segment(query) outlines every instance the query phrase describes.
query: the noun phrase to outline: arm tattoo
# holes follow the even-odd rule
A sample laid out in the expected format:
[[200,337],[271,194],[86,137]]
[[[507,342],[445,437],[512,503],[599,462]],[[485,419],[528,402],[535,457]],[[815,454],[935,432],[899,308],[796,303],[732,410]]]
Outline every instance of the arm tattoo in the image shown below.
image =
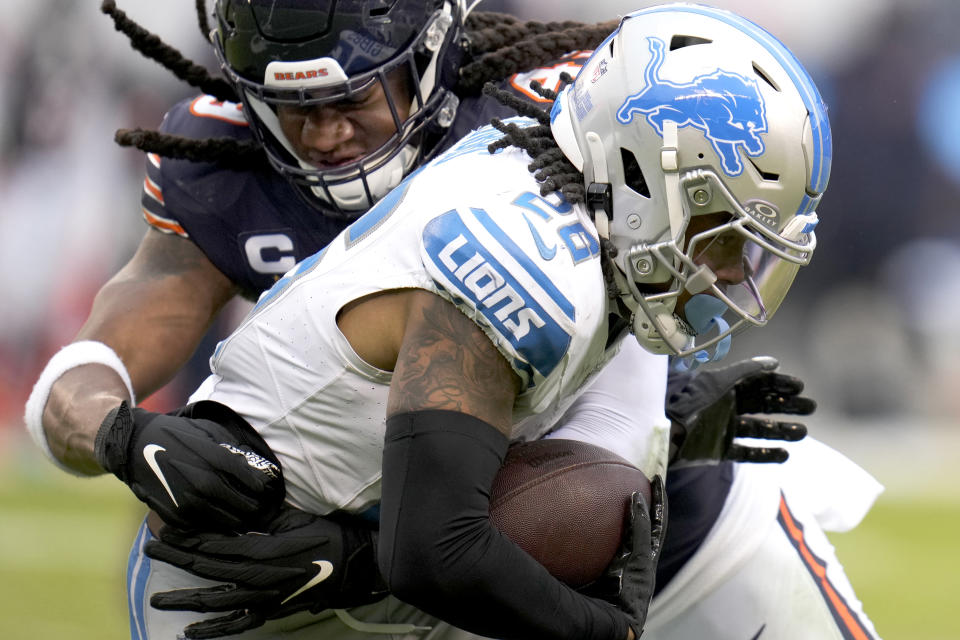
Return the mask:
[[500,427],[507,427],[512,421],[510,417],[517,381],[507,362],[478,325],[447,301],[431,294],[432,299],[412,313],[398,359],[391,388],[390,413],[428,409],[441,409],[464,412],[476,416]]

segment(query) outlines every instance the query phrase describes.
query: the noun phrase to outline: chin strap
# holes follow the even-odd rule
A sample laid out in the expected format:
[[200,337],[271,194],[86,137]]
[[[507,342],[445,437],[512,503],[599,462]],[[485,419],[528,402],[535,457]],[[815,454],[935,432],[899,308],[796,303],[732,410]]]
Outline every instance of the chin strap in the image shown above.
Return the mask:
[[683,247],[684,218],[681,200],[681,193],[679,175],[678,142],[678,127],[676,121],[666,120],[663,124],[663,145],[661,149],[661,165],[664,175],[666,202],[671,231],[671,237],[678,247]]
[[607,169],[605,148],[602,140],[598,134],[592,131],[586,133],[585,138],[589,150],[594,173],[593,180],[587,187],[587,204],[594,217],[594,221],[598,234],[602,238],[609,238],[609,221],[612,214],[612,190]]
[[624,275],[619,269],[615,269],[615,276],[621,300],[633,312],[632,325],[632,332],[642,347],[653,353],[671,355],[681,351],[688,344],[689,336],[674,316],[672,307],[660,302],[649,302],[638,289],[636,284]]

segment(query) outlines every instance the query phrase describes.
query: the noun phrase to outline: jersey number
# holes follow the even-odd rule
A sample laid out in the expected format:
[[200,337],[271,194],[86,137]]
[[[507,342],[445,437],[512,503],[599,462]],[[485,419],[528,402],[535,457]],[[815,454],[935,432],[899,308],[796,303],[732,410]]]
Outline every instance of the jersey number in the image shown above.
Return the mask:
[[[544,238],[537,226],[527,215],[527,211],[534,214],[535,218],[552,227],[553,221],[569,215],[573,212],[573,207],[563,199],[557,204],[547,198],[531,192],[524,192],[517,196],[511,203],[524,209],[524,216],[541,256],[544,260],[551,260],[556,254],[556,244]],[[575,264],[600,254],[600,247],[598,241],[579,221],[557,228],[555,233],[566,246],[572,259]]]

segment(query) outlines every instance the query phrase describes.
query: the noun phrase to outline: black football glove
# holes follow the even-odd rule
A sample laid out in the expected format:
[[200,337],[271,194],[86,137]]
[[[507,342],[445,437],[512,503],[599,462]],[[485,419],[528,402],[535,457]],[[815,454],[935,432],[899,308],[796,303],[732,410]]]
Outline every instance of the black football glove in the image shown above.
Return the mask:
[[812,399],[800,396],[804,385],[798,378],[776,372],[779,362],[772,357],[757,357],[732,364],[722,368],[670,374],[667,387],[666,414],[672,421],[670,467],[675,468],[700,464],[715,464],[723,460],[760,463],[782,463],[788,458],[788,452],[784,448],[746,446],[734,443],[734,438],[744,437],[770,440],[797,441],[805,437],[807,430],[803,424],[751,417],[744,414],[781,414],[808,415],[814,412],[816,404]]
[[228,583],[211,587],[176,590],[152,594],[151,605],[157,609],[205,612],[232,612],[228,615],[193,623],[185,628],[185,637],[194,640],[237,634],[260,626],[267,620],[283,617],[302,610],[316,612],[331,608],[348,608],[378,601],[388,594],[377,567],[375,528],[350,516],[322,517],[285,506],[266,533],[251,533],[240,535],[182,532],[167,526],[160,531],[159,539],[146,542],[145,552],[149,557],[171,564],[203,578]]
[[157,513],[168,524],[184,529],[223,531],[245,531],[265,525],[279,510],[283,503],[285,490],[279,461],[259,434],[240,416],[224,405],[211,401],[200,401],[168,414],[159,414],[137,408],[131,409],[125,401],[106,415],[96,437],[94,449],[98,462],[130,487],[135,495]]
[[580,590],[585,595],[601,598],[612,603],[625,613],[636,638],[640,638],[645,625],[648,609],[654,593],[656,572],[667,526],[667,503],[663,478],[657,474],[651,482],[651,505],[647,504],[641,493],[635,492],[631,498],[628,517],[621,547],[601,578]]

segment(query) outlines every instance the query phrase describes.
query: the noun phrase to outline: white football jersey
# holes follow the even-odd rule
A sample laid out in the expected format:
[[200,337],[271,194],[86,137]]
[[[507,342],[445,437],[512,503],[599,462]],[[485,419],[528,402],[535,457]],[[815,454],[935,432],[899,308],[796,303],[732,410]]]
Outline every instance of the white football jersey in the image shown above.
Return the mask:
[[326,249],[299,264],[263,295],[238,330],[219,344],[211,360],[212,373],[190,400],[211,399],[227,404],[246,418],[263,436],[283,465],[289,503],[321,515],[340,508],[360,513],[379,502],[385,412],[392,373],[372,367],[356,355],[337,327],[337,312],[352,300],[390,289],[419,288],[441,295],[478,323],[520,376],[524,386],[514,406],[514,439],[527,440],[543,436],[618,348],[618,340],[608,347],[608,309],[597,234],[584,208],[567,203],[555,194],[543,197],[528,169],[529,155],[513,148],[490,155],[486,146],[502,134],[489,126],[474,132],[412,176],[337,237]]

